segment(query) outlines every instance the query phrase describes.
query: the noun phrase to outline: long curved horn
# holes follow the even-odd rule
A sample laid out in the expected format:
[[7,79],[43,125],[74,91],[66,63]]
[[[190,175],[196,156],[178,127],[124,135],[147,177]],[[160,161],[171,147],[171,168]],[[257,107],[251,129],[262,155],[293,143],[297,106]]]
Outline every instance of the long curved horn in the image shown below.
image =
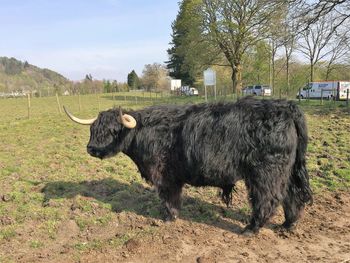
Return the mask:
[[71,120],[77,123],[85,125],[90,125],[98,118],[86,119],[81,119],[74,116],[64,107],[66,106],[63,106],[63,108],[65,112]]
[[132,115],[124,114],[122,112],[121,107],[119,107],[119,116],[122,124],[127,128],[131,129],[135,128],[137,123],[134,117],[130,116]]

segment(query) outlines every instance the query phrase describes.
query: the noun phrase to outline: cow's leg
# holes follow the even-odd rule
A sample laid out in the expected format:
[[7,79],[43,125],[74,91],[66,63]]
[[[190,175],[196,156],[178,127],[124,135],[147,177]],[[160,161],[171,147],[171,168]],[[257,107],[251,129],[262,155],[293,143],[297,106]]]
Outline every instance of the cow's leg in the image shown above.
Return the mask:
[[277,168],[275,172],[260,171],[253,171],[245,177],[245,181],[248,189],[249,194],[249,198],[252,206],[252,214],[250,223],[244,230],[243,234],[250,235],[258,232],[261,227],[265,224],[274,213],[277,207],[280,203],[283,198],[283,192],[285,192],[284,182],[284,178],[281,174]]
[[178,216],[181,203],[181,195],[183,183],[178,180],[176,176],[178,172],[175,172],[167,166],[165,161],[159,161],[155,166],[150,168],[150,175],[151,181],[157,190],[158,193],[163,205],[165,206],[165,221],[171,221],[175,220]]
[[222,190],[221,197],[222,200],[226,205],[228,209],[232,204],[232,191],[235,191],[234,186],[234,184],[230,184],[222,187]]
[[165,212],[165,220],[167,221],[171,221],[176,220],[179,214],[179,210],[181,206],[181,200],[182,184],[173,184],[171,185],[163,186],[159,186],[158,190],[159,194],[159,196],[162,200],[164,204],[166,209]]
[[304,203],[297,198],[296,193],[292,191],[292,186],[290,185],[284,200],[283,201],[283,206],[285,217],[285,221],[282,226],[289,230],[293,229],[296,225],[297,221],[303,213],[305,205]]

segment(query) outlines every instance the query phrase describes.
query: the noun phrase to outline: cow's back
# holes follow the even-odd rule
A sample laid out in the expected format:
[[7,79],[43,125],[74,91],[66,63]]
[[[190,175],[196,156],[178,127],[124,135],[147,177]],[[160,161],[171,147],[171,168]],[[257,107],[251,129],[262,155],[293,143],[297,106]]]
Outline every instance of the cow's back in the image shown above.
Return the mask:
[[182,133],[185,174],[187,182],[196,185],[207,185],[220,186],[234,182],[242,178],[242,169],[248,166],[266,165],[270,162],[288,162],[288,158],[293,157],[296,151],[297,137],[294,125],[291,102],[283,100],[259,100],[251,98],[244,98],[235,103],[220,103],[196,106],[202,108],[189,114],[183,125]]

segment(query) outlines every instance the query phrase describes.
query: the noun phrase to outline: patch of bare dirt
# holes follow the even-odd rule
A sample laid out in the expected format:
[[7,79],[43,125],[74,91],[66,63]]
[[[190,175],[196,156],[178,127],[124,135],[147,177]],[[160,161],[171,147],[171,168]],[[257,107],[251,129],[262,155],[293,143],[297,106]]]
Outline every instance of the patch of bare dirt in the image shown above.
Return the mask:
[[191,222],[181,219],[171,223],[162,224],[157,234],[144,239],[130,240],[120,249],[107,251],[103,254],[98,252],[87,254],[82,257],[83,262],[112,261],[116,259],[120,262],[196,262],[200,263],[215,262],[344,262],[350,262],[350,198],[349,193],[344,192],[333,194],[329,193],[315,196],[314,205],[306,208],[305,215],[294,232],[286,232],[277,227],[283,220],[282,210],[278,212],[267,226],[262,229],[258,235],[248,238],[239,234],[235,224],[243,229],[244,225],[241,221],[230,220],[209,224]]
[[[334,193],[326,192],[314,196],[314,204],[307,207],[305,213],[296,230],[292,232],[287,232],[277,227],[283,222],[283,214],[281,208],[269,223],[262,229],[258,235],[251,237],[241,236],[240,232],[245,225],[246,218],[238,216],[221,216],[216,220],[204,223],[196,222],[181,218],[175,222],[165,223],[160,220],[129,212],[116,213],[116,217],[104,227],[90,227],[82,232],[74,220],[68,220],[63,222],[58,226],[57,235],[54,242],[37,249],[26,250],[19,245],[35,235],[35,222],[29,225],[19,234],[20,238],[17,243],[10,242],[2,248],[11,253],[17,262],[164,262],[192,262],[196,263],[225,262],[350,262],[350,194],[346,191]],[[235,203],[232,208],[227,209],[223,207],[222,210],[234,210],[247,200],[242,192],[234,197]],[[74,247],[78,240],[83,247],[85,243],[95,245],[80,250]],[[11,224],[11,219],[2,216],[2,224]],[[148,233],[143,235],[132,235],[129,233],[142,233]],[[111,244],[119,239],[119,244]]]

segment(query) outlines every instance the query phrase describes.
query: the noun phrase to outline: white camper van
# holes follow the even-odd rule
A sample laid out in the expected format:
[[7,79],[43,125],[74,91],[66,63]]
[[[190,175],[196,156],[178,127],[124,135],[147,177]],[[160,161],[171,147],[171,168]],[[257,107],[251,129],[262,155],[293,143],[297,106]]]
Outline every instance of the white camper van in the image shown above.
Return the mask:
[[350,93],[350,81],[323,81],[319,82],[311,82],[301,89],[300,94],[298,91],[297,96],[297,98],[321,98],[341,100],[346,100],[347,98],[347,92],[348,88]]

